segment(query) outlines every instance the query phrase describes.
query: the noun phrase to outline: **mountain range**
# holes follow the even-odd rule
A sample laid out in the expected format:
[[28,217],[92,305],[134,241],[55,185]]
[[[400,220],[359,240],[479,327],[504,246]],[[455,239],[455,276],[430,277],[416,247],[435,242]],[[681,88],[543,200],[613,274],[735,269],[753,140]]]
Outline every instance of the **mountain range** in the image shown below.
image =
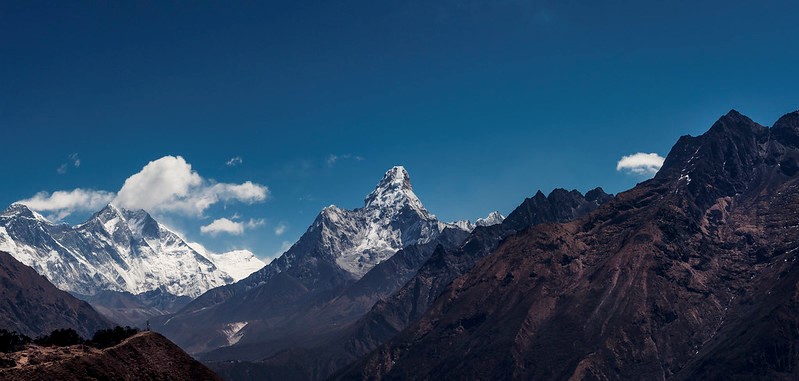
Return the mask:
[[674,379],[796,379],[799,375],[799,358],[796,344],[799,340],[799,267],[795,264],[799,230],[799,178],[799,111],[783,116],[769,129],[731,110],[700,137],[683,136],[674,146],[656,176],[621,194],[593,212],[566,223],[540,225],[506,238],[490,255],[448,285],[421,318],[368,356],[336,374],[332,379]]
[[[135,324],[151,321],[153,327],[228,380],[551,379],[672,379],[795,379],[799,377],[799,272],[796,266],[799,230],[799,111],[784,115],[769,128],[731,110],[699,137],[681,136],[655,176],[614,197],[597,188],[584,193],[559,189],[528,197],[506,217],[497,212],[476,221],[443,222],[427,210],[414,192],[408,172],[399,165],[388,170],[360,208],[349,210],[330,205],[322,210],[297,242],[265,267],[246,250],[218,255],[185,240],[141,210],[132,212],[109,205],[78,226],[56,224],[18,203],[0,214],[0,251],[0,291],[0,319],[6,327],[34,336],[63,325],[85,335],[114,321]],[[162,336],[146,334],[137,337],[159,348],[172,348]],[[103,354],[82,356],[80,370],[90,369]],[[208,370],[186,360],[187,371],[204,373]],[[167,350],[174,359],[186,359],[181,351]],[[97,310],[56,287],[90,302]]]
[[144,210],[126,210],[110,204],[90,217],[87,221],[74,227],[63,223],[54,223],[22,204],[16,203],[0,214],[0,250],[4,250],[26,265],[30,266],[58,287],[91,304],[107,318],[119,324],[144,327],[149,318],[175,312],[204,291],[239,280],[264,266],[263,262],[246,249],[220,254],[211,253],[201,245],[186,241],[178,234],[157,221]]
[[441,222],[425,208],[413,191],[408,172],[399,165],[388,170],[373,191],[366,197],[362,208],[347,210],[332,205],[323,209],[300,239],[284,254],[247,278],[234,284],[210,290],[193,301],[176,314],[159,319],[156,323],[159,330],[191,353],[197,354],[224,347],[246,348],[258,347],[273,351],[297,341],[314,341],[330,332],[324,327],[337,326],[352,321],[368,310],[376,300],[390,294],[408,280],[437,245],[456,246],[470,233],[458,224]]
[[118,208],[110,204],[92,216],[85,222],[73,227],[67,224],[54,224],[22,204],[13,204],[0,215],[0,249],[8,252],[23,263],[32,267],[61,289],[81,295],[91,295],[107,290],[137,294],[161,288],[174,295],[194,297],[211,288],[231,283],[236,280],[222,268],[230,264],[234,271],[240,262],[258,264],[262,263],[251,254],[242,256],[241,252],[234,253],[234,262],[226,261],[227,256],[202,255],[176,233],[159,223],[143,210],[132,211]]
[[[613,198],[598,187],[584,196],[579,192],[556,189],[547,196],[540,192],[527,199],[499,224],[477,226],[467,238],[456,245],[438,245],[417,268],[415,274],[393,292],[375,301],[374,305],[356,320],[346,325],[329,326],[324,330],[328,335],[314,342],[293,342],[281,351],[275,352],[276,346],[272,345],[268,349],[249,347],[218,350],[202,357],[214,369],[227,378],[236,380],[323,379],[337,370],[368,354],[421,317],[440,293],[451,281],[470,269],[479,260],[490,253],[505,237],[542,223],[567,221],[592,211]],[[244,359],[257,361],[240,361]]]

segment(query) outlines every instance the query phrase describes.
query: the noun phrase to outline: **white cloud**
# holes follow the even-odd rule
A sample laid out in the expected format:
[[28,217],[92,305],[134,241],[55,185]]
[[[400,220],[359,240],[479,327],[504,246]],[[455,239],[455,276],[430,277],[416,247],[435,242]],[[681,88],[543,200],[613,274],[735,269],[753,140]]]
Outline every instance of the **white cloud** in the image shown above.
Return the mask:
[[254,229],[261,226],[265,225],[265,220],[263,219],[251,219],[246,223],[246,227],[249,229]]
[[231,167],[239,165],[243,163],[243,161],[242,157],[238,156],[237,156],[230,159],[226,162],[226,165]]
[[266,220],[260,219],[251,219],[246,222],[235,221],[227,218],[219,218],[207,225],[201,227],[200,230],[202,234],[206,234],[214,236],[218,234],[223,233],[234,235],[242,235],[247,230],[253,229],[264,225]]
[[286,231],[287,230],[287,226],[285,224],[281,223],[279,225],[275,227],[274,231],[275,235],[279,236],[283,235]]
[[233,221],[226,218],[221,218],[215,220],[209,224],[204,226],[199,227],[202,234],[208,234],[214,236],[220,233],[225,233],[233,235],[242,235],[244,232],[244,223],[240,222]]
[[67,173],[68,169],[71,165],[75,167],[76,168],[80,167],[81,161],[77,153],[73,153],[68,156],[69,161],[68,163],[64,163],[59,166],[56,171],[60,174],[64,174]]
[[326,159],[325,162],[328,167],[333,167],[337,163],[344,160],[353,159],[357,161],[363,161],[364,157],[356,155],[348,154],[342,154],[338,155],[334,154],[330,154]]
[[[96,211],[111,202],[120,207],[131,209],[144,209],[151,213],[157,213],[162,216],[169,213],[175,213],[190,216],[201,216],[211,206],[220,202],[235,201],[250,204],[266,200],[270,196],[268,187],[248,181],[240,184],[220,183],[202,177],[180,156],[166,156],[146,164],[138,173],[127,178],[119,191],[115,195],[113,192],[77,189],[69,191],[41,192],[29,199],[18,201],[37,211],[53,212],[57,219],[62,219],[75,211]],[[77,154],[70,155],[74,167],[81,165]],[[69,165],[65,164],[58,169],[58,173],[65,173]]]
[[71,160],[74,167],[80,167],[81,163],[81,161],[77,153],[72,153],[74,154],[69,155],[69,159]]
[[653,176],[662,166],[665,159],[656,153],[643,153],[639,152],[634,154],[622,157],[618,162],[616,167],[617,171],[625,171],[630,174]]
[[236,200],[248,203],[252,203],[265,200],[268,195],[268,188],[264,186],[247,181],[241,184],[233,184],[221,183],[213,184],[209,189],[211,193],[216,195],[221,200]]
[[248,203],[263,201],[269,196],[268,187],[247,181],[241,184],[217,183],[204,179],[181,157],[166,156],[149,163],[139,172],[129,177],[118,193],[114,203],[121,207],[131,209],[144,209],[151,212],[171,212],[199,216],[212,205],[222,201],[237,201]]
[[[127,208],[140,208],[148,210],[154,209],[174,201],[184,201],[190,194],[190,189],[201,186],[203,181],[199,174],[191,170],[191,166],[181,157],[166,156],[157,160],[149,162],[141,171],[127,178],[117,195],[115,202],[119,206]],[[173,202],[172,207],[176,207]]]
[[339,158],[337,155],[330,154],[326,160],[326,162],[327,166],[331,167],[335,165]]
[[84,211],[97,211],[106,205],[114,198],[114,194],[110,192],[79,188],[69,191],[56,191],[51,194],[47,192],[40,192],[28,199],[17,201],[27,206],[31,209],[40,212],[49,212],[53,214],[49,218],[55,220],[59,220],[64,218],[73,212]]

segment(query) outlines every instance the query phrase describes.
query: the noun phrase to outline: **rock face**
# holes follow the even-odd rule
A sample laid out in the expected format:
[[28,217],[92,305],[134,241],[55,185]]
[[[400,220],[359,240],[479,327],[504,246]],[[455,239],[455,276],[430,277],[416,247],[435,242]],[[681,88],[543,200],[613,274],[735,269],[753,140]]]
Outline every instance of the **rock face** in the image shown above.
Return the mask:
[[142,332],[115,346],[102,350],[81,346],[76,346],[61,348],[50,348],[31,346],[21,352],[4,355],[15,360],[17,366],[0,370],[0,378],[8,381],[61,380],[65,381],[76,380],[216,380],[223,380],[205,366],[190,357],[178,347],[159,334],[152,332]]
[[0,328],[20,333],[32,337],[48,334],[56,329],[67,328],[72,328],[85,337],[90,337],[96,330],[110,327],[111,323],[94,310],[88,303],[79,300],[65,292],[58,289],[31,268],[21,263],[9,254],[4,252],[0,252]]
[[[344,324],[366,312],[374,301],[389,294],[408,279],[438,244],[460,243],[468,233],[453,225],[442,223],[426,210],[412,189],[409,175],[403,167],[393,167],[387,172],[374,190],[366,197],[363,208],[347,210],[332,206],[325,208],[299,240],[280,257],[245,279],[232,285],[211,290],[188,305],[176,314],[159,320],[159,330],[191,353],[195,354],[229,346],[236,354],[226,351],[218,356],[266,356],[264,349],[275,351],[300,342],[300,337],[315,341],[319,339],[315,331],[324,332],[323,327]],[[369,272],[383,264],[403,269],[393,274],[383,271],[381,281],[374,281],[375,275],[367,276]],[[350,292],[360,295],[356,303],[349,296]],[[396,253],[409,250],[395,260]]]
[[137,294],[161,288],[174,295],[195,297],[211,288],[231,283],[233,279],[210,260],[193,249],[176,234],[157,222],[143,210],[129,211],[109,205],[84,223],[74,227],[64,224],[54,224],[21,204],[14,204],[0,215],[0,249],[8,252],[21,262],[32,267],[60,289],[82,295],[92,295],[105,290],[125,292]]
[[595,212],[568,223],[542,225],[510,237],[465,275],[458,278],[434,301],[432,308],[418,321],[369,356],[337,375],[338,379],[794,379],[799,378],[799,310],[799,268],[796,261],[799,238],[798,113],[786,115],[769,129],[732,110],[700,137],[683,137],[676,143],[657,176],[620,195]]
[[355,322],[338,330],[332,330],[329,338],[317,345],[298,345],[257,362],[221,362],[210,365],[227,378],[236,380],[299,379],[322,379],[337,370],[364,356],[395,335],[414,321],[418,320],[451,281],[471,268],[481,258],[488,254],[503,238],[540,223],[567,221],[591,211],[610,200],[612,196],[598,188],[587,193],[585,197],[579,192],[556,189],[547,196],[540,192],[533,197],[527,199],[508,216],[502,223],[476,227],[461,246],[439,246],[411,278],[389,297],[377,302],[371,310]]

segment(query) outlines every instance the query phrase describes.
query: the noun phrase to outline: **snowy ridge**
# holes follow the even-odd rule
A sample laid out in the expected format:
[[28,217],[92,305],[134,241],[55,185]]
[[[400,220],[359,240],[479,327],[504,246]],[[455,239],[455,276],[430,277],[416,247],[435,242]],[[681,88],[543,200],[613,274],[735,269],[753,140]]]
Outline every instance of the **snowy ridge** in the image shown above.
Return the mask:
[[172,294],[195,297],[209,289],[233,282],[233,277],[222,270],[210,259],[197,252],[176,234],[157,222],[143,210],[129,211],[109,205],[82,224],[72,227],[64,224],[56,225],[39,216],[23,205],[14,204],[0,215],[0,250],[7,251],[22,263],[32,267],[60,289],[84,295],[92,295],[102,290],[125,291],[136,294],[162,288]]
[[187,242],[188,245],[196,251],[216,264],[217,267],[232,277],[234,281],[238,281],[263,268],[267,264],[258,258],[250,250],[234,250],[219,254],[208,251],[203,245],[195,242]]
[[471,221],[467,220],[459,220],[450,223],[448,224],[458,228],[465,231],[470,231],[474,230],[475,226]]
[[487,217],[483,218],[478,218],[475,223],[476,226],[490,226],[499,224],[503,222],[505,218],[501,213],[497,211],[492,211]]
[[460,220],[448,223],[449,227],[456,227],[463,230],[468,231],[472,231],[478,226],[488,226],[500,224],[506,218],[502,214],[497,211],[492,211],[487,217],[483,218],[479,218],[473,223],[468,220]]
[[210,259],[223,271],[232,277],[236,281],[243,279],[267,265],[248,250],[234,250],[220,254],[209,253]]

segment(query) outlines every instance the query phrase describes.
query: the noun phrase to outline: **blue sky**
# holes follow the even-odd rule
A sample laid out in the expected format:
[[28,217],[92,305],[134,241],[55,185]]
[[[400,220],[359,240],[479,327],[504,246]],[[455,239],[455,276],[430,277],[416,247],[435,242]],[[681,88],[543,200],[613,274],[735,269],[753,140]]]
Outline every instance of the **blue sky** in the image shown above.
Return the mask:
[[[430,211],[445,220],[474,219],[496,209],[506,214],[538,189],[603,187],[611,193],[626,190],[648,175],[616,170],[620,158],[637,152],[665,154],[680,135],[701,133],[732,107],[768,126],[782,114],[799,108],[798,6],[791,2],[712,2],[614,1],[610,2],[546,1],[280,1],[263,2],[80,4],[0,1],[0,127],[4,142],[0,155],[0,204],[6,205],[44,191],[120,192],[126,180],[151,162],[170,155],[162,167],[190,169],[199,177],[187,190],[187,199],[201,194],[216,201],[190,211],[161,206],[158,214],[178,231],[216,251],[246,247],[262,257],[273,257],[285,242],[294,242],[326,204],[356,208],[390,166],[400,164],[409,169],[416,192]],[[200,228],[222,217],[243,224],[243,234],[202,234]],[[63,220],[77,224],[91,213],[77,209]],[[252,193],[230,193],[250,181]],[[225,163],[238,156],[242,161],[232,167]]]

